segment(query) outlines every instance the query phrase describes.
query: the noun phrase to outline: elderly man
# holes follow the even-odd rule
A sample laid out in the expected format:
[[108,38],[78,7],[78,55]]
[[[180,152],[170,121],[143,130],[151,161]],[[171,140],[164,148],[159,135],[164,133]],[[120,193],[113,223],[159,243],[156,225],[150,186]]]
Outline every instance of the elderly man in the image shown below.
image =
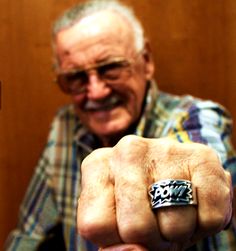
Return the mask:
[[[235,171],[236,160],[230,140],[231,120],[226,111],[219,105],[209,101],[204,101],[188,96],[178,97],[159,91],[153,78],[154,66],[148,42],[144,36],[142,27],[130,9],[115,1],[106,1],[100,0],[87,2],[68,11],[55,23],[53,38],[56,63],[57,81],[61,89],[72,97],[73,105],[61,109],[54,120],[48,142],[22,205],[19,226],[8,238],[7,250],[61,250],[64,244],[66,250],[149,250],[157,251],[178,250],[236,250],[232,221],[232,206],[233,196],[231,178]],[[53,246],[50,235],[60,247]],[[50,248],[45,248],[46,243],[50,243]],[[61,238],[55,239],[58,232]],[[61,226],[55,232],[55,226]]]

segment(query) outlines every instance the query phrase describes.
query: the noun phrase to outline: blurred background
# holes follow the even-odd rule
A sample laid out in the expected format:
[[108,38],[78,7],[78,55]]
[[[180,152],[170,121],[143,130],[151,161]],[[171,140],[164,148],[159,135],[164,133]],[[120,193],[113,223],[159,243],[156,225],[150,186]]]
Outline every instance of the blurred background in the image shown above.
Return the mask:
[[[45,144],[51,120],[58,108],[64,104],[70,102],[69,98],[60,93],[53,80],[51,41],[51,26],[54,19],[64,10],[79,1],[71,0],[0,0],[0,72],[1,92],[0,129],[0,246],[1,251],[8,232],[16,226],[19,205],[38,159]],[[132,5],[141,19],[151,42],[156,64],[156,78],[160,89],[177,94],[190,94],[201,98],[213,100],[222,104],[229,110],[236,122],[236,0],[167,0],[128,0],[123,2]],[[234,132],[233,144],[236,144],[236,132]]]

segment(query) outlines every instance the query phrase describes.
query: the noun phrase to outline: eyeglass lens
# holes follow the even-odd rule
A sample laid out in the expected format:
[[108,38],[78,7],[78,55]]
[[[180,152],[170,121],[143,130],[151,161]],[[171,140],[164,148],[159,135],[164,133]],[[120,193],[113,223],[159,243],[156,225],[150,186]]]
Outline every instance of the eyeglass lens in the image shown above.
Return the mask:
[[127,67],[131,64],[127,61],[123,60],[121,61],[108,63],[103,65],[98,66],[88,70],[71,72],[57,75],[57,81],[62,90],[63,91],[67,93],[78,93],[82,91],[87,83],[89,82],[89,71],[94,70],[96,70],[96,73],[101,80],[107,81],[114,82],[123,78],[127,76]]

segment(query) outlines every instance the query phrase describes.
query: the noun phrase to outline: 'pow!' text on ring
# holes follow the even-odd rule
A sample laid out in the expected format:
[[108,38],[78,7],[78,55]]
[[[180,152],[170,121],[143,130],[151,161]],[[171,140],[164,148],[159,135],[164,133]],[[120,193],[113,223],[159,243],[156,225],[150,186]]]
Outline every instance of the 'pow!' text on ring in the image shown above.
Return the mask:
[[180,180],[168,179],[166,180],[161,180],[155,183],[150,186],[149,194],[151,198],[151,207],[154,209],[162,207],[170,206],[197,205],[196,190],[192,184],[189,180]]

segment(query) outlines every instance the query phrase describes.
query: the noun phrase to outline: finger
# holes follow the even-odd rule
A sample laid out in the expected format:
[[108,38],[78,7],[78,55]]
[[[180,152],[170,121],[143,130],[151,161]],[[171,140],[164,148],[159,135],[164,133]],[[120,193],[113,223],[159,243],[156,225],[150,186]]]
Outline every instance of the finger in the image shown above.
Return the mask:
[[84,160],[82,164],[82,190],[78,205],[78,214],[77,219],[78,231],[81,236],[99,246],[103,247],[118,243],[120,243],[120,238],[117,229],[115,207],[113,183],[111,183],[110,176],[109,162],[110,150],[109,148],[103,148],[95,151]]
[[[150,156],[152,156],[151,160],[153,164],[153,167],[151,167],[153,175],[155,181],[158,181],[168,179],[173,179],[190,180],[191,182],[191,177],[189,171],[189,163],[188,159],[191,155],[191,151],[182,144],[171,140],[162,139],[157,141],[152,141],[150,148],[151,149]],[[185,206],[171,206],[159,208],[156,211],[157,218],[159,223],[160,231],[164,239],[165,239],[173,243],[183,243],[187,240],[192,237],[196,227],[197,217],[197,210],[195,206],[187,205]]]
[[[129,136],[122,139],[114,148],[114,153],[113,162],[116,164],[111,166],[114,177],[115,190],[117,221],[120,237],[124,243],[138,243],[148,248],[148,250],[165,250],[170,244],[164,242],[160,235],[158,225],[155,217],[150,206],[150,202],[148,196],[148,184],[150,184],[150,176],[145,167],[146,163],[145,156],[148,149],[145,140],[141,140],[137,137],[133,136]],[[132,149],[132,151],[128,151],[128,149]]]
[[192,240],[195,241],[201,239],[207,235],[212,235],[224,229],[231,219],[232,213],[232,205],[233,195],[231,182],[231,178],[230,174],[223,169],[219,160],[214,151],[209,149],[206,153],[205,160],[210,160],[199,164],[194,170],[194,174],[192,178],[193,182],[197,187],[198,201],[198,227],[197,231]]

